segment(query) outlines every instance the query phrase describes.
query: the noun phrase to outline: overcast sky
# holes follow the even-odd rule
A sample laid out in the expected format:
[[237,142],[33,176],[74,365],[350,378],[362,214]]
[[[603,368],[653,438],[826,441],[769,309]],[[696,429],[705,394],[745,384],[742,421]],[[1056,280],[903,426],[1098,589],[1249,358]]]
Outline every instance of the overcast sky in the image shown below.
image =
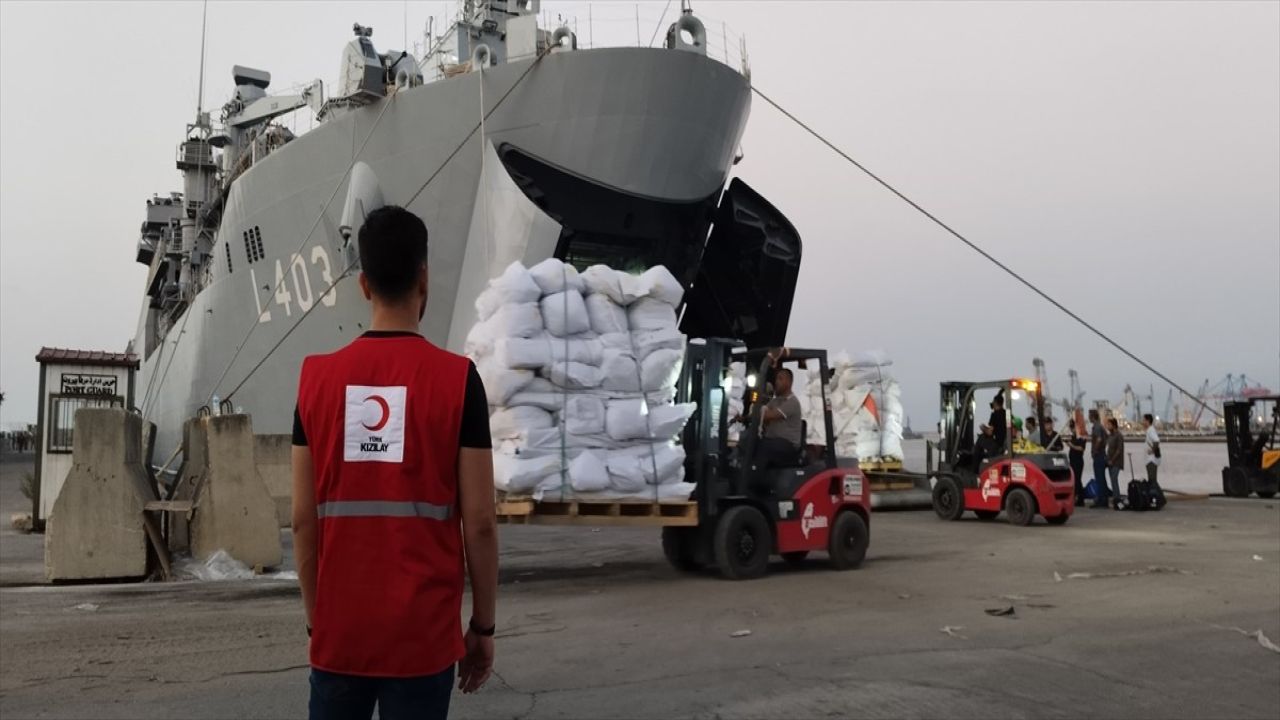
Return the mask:
[[[1280,389],[1280,4],[1269,2],[893,3],[701,2],[693,3],[711,30],[713,55],[745,35],[754,84],[957,229],[1171,376],[1190,387],[1235,372]],[[20,2],[0,1],[0,356],[1,424],[35,420],[37,368],[33,358],[41,345],[122,350],[134,331],[146,269],[132,261],[146,198],[182,187],[172,157],[197,103],[200,3]],[[1077,368],[1089,399],[1118,399],[1126,383],[1154,391],[1162,411],[1167,386],[1078,326],[852,168],[756,99],[736,172],[790,217],[805,241],[805,254],[789,339],[792,344],[889,352],[916,427],[935,422],[938,381],[1030,374],[1033,356],[1047,360],[1052,388],[1065,386],[1067,368]],[[205,107],[220,106],[232,91],[231,64],[269,69],[276,92],[317,77],[330,84],[354,21],[373,26],[380,51],[420,42],[427,16],[453,6],[442,2],[209,3]],[[598,45],[647,43],[667,2],[641,3],[638,30],[635,3],[603,2],[587,3],[543,2],[545,15],[576,17],[579,37]],[[304,130],[309,113],[293,119]]]

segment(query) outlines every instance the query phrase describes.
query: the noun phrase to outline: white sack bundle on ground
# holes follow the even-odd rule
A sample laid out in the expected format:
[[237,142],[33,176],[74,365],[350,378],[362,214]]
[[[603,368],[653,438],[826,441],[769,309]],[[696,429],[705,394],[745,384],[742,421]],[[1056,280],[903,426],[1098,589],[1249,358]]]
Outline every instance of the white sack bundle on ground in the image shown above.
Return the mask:
[[[837,457],[857,458],[861,462],[903,459],[903,412],[899,387],[891,372],[892,363],[882,351],[876,350],[852,357],[842,352],[831,357],[831,367],[834,373],[826,388],[831,404]],[[806,409],[805,418],[808,424],[808,442],[823,445],[826,441],[822,410],[822,380],[815,374],[811,374],[802,397]]]
[[551,258],[528,269],[515,262],[490,282],[475,304],[480,320],[468,335],[464,350],[476,363],[490,401],[495,461],[495,485],[501,490],[515,494],[531,493],[538,499],[588,499],[686,500],[693,488],[684,481],[684,450],[674,441],[697,406],[672,403],[687,339],[679,332],[677,310],[683,295],[682,285],[661,265],[636,276],[598,264],[582,272]]

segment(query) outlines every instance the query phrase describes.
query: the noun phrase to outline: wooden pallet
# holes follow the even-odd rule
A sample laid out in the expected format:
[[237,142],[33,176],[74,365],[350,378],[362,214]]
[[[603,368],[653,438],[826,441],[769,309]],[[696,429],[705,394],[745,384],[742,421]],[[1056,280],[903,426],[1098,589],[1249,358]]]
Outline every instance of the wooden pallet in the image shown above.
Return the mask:
[[886,460],[884,461],[875,461],[859,462],[859,468],[865,471],[899,471],[903,469],[903,463],[899,460]]
[[696,526],[698,522],[697,504],[690,501],[664,502],[579,500],[557,502],[551,501],[536,501],[528,497],[507,496],[499,498],[495,506],[499,523],[512,524],[604,526]]

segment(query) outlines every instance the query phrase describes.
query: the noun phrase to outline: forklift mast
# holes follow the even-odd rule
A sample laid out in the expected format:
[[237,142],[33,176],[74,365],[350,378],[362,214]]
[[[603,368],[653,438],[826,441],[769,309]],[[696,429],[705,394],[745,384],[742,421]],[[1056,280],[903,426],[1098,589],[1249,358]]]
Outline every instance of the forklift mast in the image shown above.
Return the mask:
[[[797,363],[802,369],[812,363],[824,379],[831,377],[825,351],[776,348],[747,349],[742,341],[725,338],[690,339],[678,381],[676,403],[695,402],[698,406],[683,430],[681,438],[686,451],[686,481],[695,484],[694,499],[713,516],[722,498],[743,494],[742,482],[747,464],[737,455],[751,456],[754,451],[753,432],[760,418],[753,407],[772,378],[775,369],[773,357],[778,357],[779,367]],[[729,446],[729,399],[737,392],[743,399],[743,415],[751,418],[737,448]],[[820,462],[828,469],[836,466],[833,421],[824,383],[823,396],[826,447]],[[733,388],[731,364],[743,361],[750,376],[756,379],[754,386]]]
[[[1276,443],[1277,428],[1280,424],[1280,396],[1266,396],[1258,398],[1224,402],[1223,407],[1223,415],[1225,426],[1228,455],[1228,466],[1246,468],[1261,467],[1261,454],[1268,444],[1273,448]],[[1266,401],[1272,402],[1272,411],[1271,426],[1269,431],[1264,421],[1256,437],[1250,431],[1255,404]]]

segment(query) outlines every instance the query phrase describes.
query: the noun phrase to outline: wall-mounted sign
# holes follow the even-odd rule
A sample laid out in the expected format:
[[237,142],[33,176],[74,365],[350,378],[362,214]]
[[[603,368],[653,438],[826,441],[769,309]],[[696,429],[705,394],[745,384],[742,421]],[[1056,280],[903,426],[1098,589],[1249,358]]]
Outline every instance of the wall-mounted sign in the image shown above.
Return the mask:
[[61,394],[65,395],[86,396],[118,396],[118,377],[114,375],[82,374],[63,373],[61,377]]

